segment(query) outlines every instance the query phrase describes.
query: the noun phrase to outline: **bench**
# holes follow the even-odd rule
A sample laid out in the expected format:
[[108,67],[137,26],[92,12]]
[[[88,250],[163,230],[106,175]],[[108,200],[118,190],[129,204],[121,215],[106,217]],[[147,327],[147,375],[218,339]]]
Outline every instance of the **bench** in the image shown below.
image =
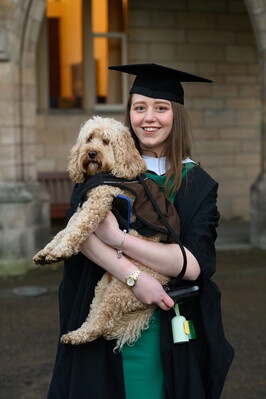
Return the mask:
[[43,186],[50,196],[50,209],[51,219],[62,219],[66,217],[66,212],[69,207],[70,200],[73,187],[73,182],[71,181],[67,172],[39,172],[37,178],[39,183]]

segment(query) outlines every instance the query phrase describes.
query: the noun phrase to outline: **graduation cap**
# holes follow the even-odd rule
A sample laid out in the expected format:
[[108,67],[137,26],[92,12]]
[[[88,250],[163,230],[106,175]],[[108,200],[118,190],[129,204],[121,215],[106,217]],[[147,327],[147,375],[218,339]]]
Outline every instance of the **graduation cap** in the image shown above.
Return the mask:
[[184,91],[181,82],[204,82],[211,83],[212,81],[208,79],[181,71],[167,67],[152,63],[147,63],[145,64],[134,64],[115,66],[109,66],[109,70],[114,70],[130,74],[137,76],[136,77],[129,93],[132,94],[134,93],[143,95],[148,97],[164,99],[184,104]]

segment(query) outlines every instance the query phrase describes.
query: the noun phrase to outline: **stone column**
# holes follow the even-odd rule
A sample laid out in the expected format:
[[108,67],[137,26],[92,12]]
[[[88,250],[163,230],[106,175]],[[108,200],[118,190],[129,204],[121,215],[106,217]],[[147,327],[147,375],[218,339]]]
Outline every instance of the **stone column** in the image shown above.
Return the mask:
[[266,249],[266,0],[244,0],[252,22],[257,43],[258,51],[260,57],[261,69],[261,82],[262,104],[261,142],[261,171],[257,179],[251,187],[250,196],[250,240],[253,246],[263,249]]
[[[32,103],[34,85],[21,83],[18,78],[20,67],[7,60],[3,60],[0,64],[0,145],[0,275],[8,275],[21,274],[32,267],[32,257],[36,251],[45,245],[50,237],[50,210],[49,197],[36,180],[35,151],[35,103]],[[20,91],[24,91],[24,97],[20,96]],[[31,70],[32,76],[35,70]]]
[[36,151],[35,144],[36,140],[35,123],[36,114],[35,83],[35,53],[38,30],[45,6],[45,2],[15,2],[7,0],[0,9],[0,143],[0,275],[21,274],[32,267],[32,257],[38,249],[48,242],[50,230],[49,197],[36,180]]
[[266,249],[266,98],[264,101],[264,108],[262,124],[261,146],[262,156],[261,168],[261,172],[257,179],[252,186],[250,196],[251,200],[250,209],[250,239],[253,246],[263,249]]

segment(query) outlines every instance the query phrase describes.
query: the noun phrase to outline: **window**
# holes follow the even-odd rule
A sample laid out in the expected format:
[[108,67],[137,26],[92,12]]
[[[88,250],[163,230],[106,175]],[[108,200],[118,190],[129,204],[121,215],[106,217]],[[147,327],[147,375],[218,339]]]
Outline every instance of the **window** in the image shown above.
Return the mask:
[[118,65],[126,63],[126,37],[125,33],[126,29],[125,25],[126,1],[116,0],[92,0],[92,30],[93,54],[95,73],[95,89],[96,97],[95,99],[96,109],[102,109],[101,104],[124,104],[128,93],[122,88],[126,89],[126,82],[121,74],[114,72],[108,71],[108,65]]
[[82,91],[83,81],[82,71],[83,65],[82,20],[82,0],[51,0],[47,1],[46,14],[47,22],[48,66],[49,92],[49,106],[51,109],[56,108],[62,109],[73,108],[80,108],[82,105],[82,99],[83,95]]
[[[108,71],[108,65],[127,63],[126,55],[127,51],[126,40],[126,22],[127,0],[47,0],[46,14],[40,36],[37,60],[39,109],[93,109],[98,110],[122,108],[125,103],[127,95],[127,77],[112,71]],[[48,82],[46,88],[44,82]]]

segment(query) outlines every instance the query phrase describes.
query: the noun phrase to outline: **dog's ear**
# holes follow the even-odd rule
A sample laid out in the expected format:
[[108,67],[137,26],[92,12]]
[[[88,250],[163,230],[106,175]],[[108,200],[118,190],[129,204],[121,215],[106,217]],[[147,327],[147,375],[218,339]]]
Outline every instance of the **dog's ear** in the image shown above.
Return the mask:
[[77,144],[71,149],[70,154],[69,161],[67,170],[68,170],[71,180],[77,183],[79,183],[83,181],[84,180],[84,176],[83,173],[80,168],[79,161],[80,146],[81,145]]
[[115,176],[124,178],[129,179],[133,179],[138,175],[145,172],[147,168],[145,163],[136,147],[133,139],[128,129],[124,125],[120,130],[117,140],[113,144],[114,151],[116,163],[112,171]]

